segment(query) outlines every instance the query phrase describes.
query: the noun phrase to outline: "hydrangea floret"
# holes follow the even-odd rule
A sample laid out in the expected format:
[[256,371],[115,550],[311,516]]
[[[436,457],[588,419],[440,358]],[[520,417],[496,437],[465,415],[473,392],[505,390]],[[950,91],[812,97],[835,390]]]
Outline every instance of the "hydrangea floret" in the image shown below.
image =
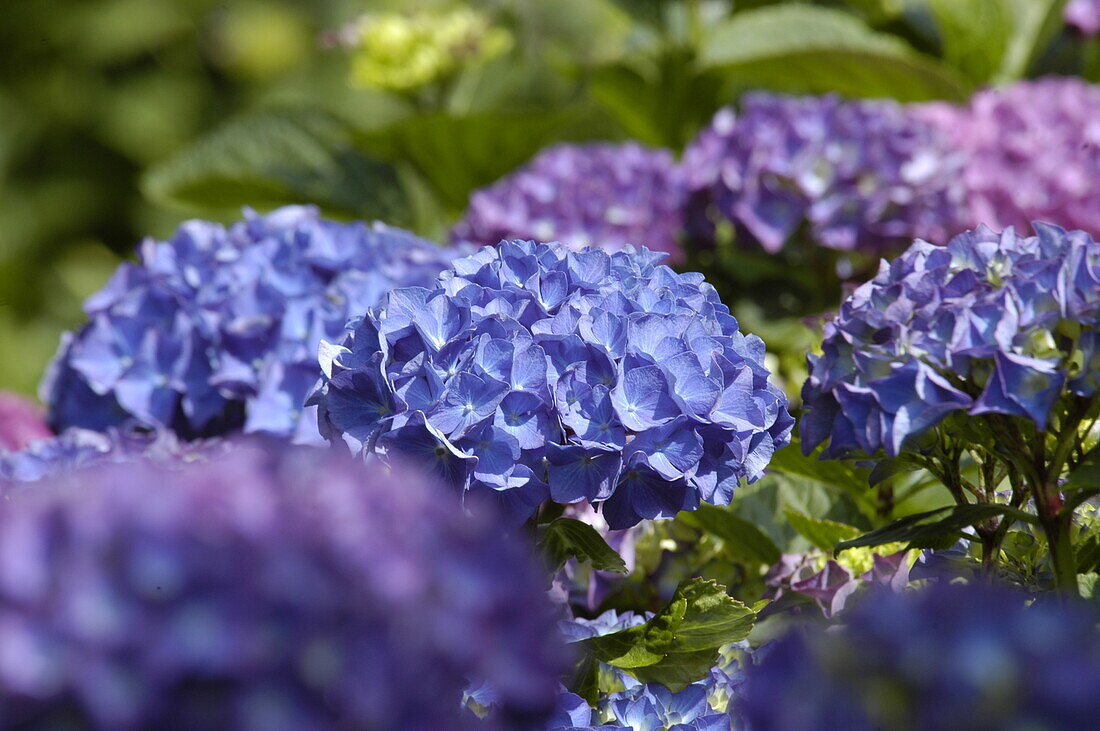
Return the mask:
[[900,593],[882,592],[846,612],[843,625],[826,631],[817,625],[793,632],[760,649],[760,664],[747,668],[745,680],[734,703],[753,731],[853,729],[857,731],[890,728],[929,729],[958,728],[1069,729],[1089,726],[1100,711],[1100,635],[1096,633],[1097,613],[1081,605],[1039,601],[1028,607],[1025,594],[983,584],[966,586],[943,582],[921,591]]
[[51,437],[53,433],[45,422],[40,408],[28,400],[13,393],[0,391],[0,453],[20,450],[32,442]]
[[894,101],[847,101],[833,95],[796,97],[752,92],[744,97],[739,112],[725,107],[685,150],[682,164],[689,193],[688,227],[694,241],[713,242],[717,222],[732,222],[739,242],[754,243],[767,252],[776,253],[802,235],[812,244],[830,249],[862,252],[873,256],[903,248],[914,237],[942,238],[960,218],[964,196],[961,180],[961,157],[951,148],[947,134]]
[[[996,502],[1003,482],[1011,487],[1010,505],[1020,507],[1031,501],[1048,536],[1058,577],[1072,584],[1072,552],[1064,543],[1074,507],[1093,494],[1085,489],[1068,498],[1059,491],[1059,481],[1083,459],[1083,439],[1100,410],[1100,245],[1086,233],[1035,223],[1036,236],[1024,237],[1009,229],[999,234],[982,227],[955,237],[945,247],[919,241],[851,295],[825,329],[822,354],[809,356],[811,374],[802,392],[806,411],[800,425],[803,448],[808,453],[825,441],[824,457],[902,458],[927,469],[941,479],[959,502]],[[994,557],[1008,520],[997,526],[986,523],[977,527],[989,560]],[[959,472],[964,455],[982,466],[979,484],[973,484]]]
[[738,481],[760,478],[774,451],[788,443],[792,422],[783,393],[769,382],[763,341],[738,331],[737,322],[700,274],[679,274],[659,263],[664,255],[643,249],[569,251],[562,245],[506,241],[456,261],[436,288],[397,288],[355,324],[340,345],[322,345],[323,383],[315,395],[322,435],[359,453],[394,452],[429,461],[470,499],[488,498],[504,504],[518,521],[531,515],[544,500],[598,503],[610,529],[616,529],[694,509],[700,501],[727,504]]
[[382,224],[326,222],[313,207],[284,207],[262,217],[246,209],[244,220],[231,226],[195,220],[183,224],[170,241],[145,240],[138,249],[139,261],[122,264],[105,287],[84,303],[89,322],[77,332],[66,334],[40,392],[49,409],[49,422],[58,432],[71,426],[97,430],[134,425],[171,429],[185,438],[214,436],[240,430],[320,442],[314,416],[302,418],[303,402],[320,375],[316,357],[319,341],[339,335],[349,317],[376,303],[393,286],[428,285],[454,257],[454,252]]
[[1069,0],[1064,11],[1064,19],[1067,24],[1085,36],[1094,36],[1100,33],[1100,0]]
[[[554,707],[558,675],[568,664],[543,587],[543,571],[524,546],[500,534],[498,521],[489,515],[467,517],[453,507],[454,496],[409,467],[356,464],[338,453],[274,443],[275,447],[242,446],[214,460],[167,471],[143,461],[85,469],[80,485],[47,482],[0,503],[0,563],[18,568],[0,578],[0,724],[11,727],[318,729],[325,728],[543,728]],[[468,674],[492,679],[498,697],[497,723],[486,725],[469,721],[459,705]]]
[[668,253],[674,262],[684,259],[680,240],[685,194],[684,178],[671,151],[661,148],[651,148],[633,142],[621,144],[558,145],[542,152],[522,168],[490,186],[472,194],[467,212],[451,233],[452,241],[488,245],[504,240],[523,239],[559,241],[575,248],[589,247],[617,250],[627,245],[642,245]]

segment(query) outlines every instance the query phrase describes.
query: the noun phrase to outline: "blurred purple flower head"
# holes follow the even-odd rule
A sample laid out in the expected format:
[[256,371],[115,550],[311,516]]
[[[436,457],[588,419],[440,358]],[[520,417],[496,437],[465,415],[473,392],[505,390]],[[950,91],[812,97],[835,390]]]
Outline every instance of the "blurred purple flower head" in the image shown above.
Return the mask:
[[1087,36],[1092,36],[1100,33],[1100,0],[1070,0],[1064,11],[1065,23]]
[[321,219],[313,207],[284,207],[262,217],[247,209],[244,220],[229,227],[197,220],[184,223],[169,242],[147,239],[139,246],[139,262],[122,264],[107,285],[84,303],[90,322],[75,333],[66,334],[41,389],[51,425],[58,431],[74,426],[98,430],[133,424],[171,429],[186,438],[218,435],[238,430],[319,442],[314,419],[301,417],[303,400],[320,375],[316,360],[318,342],[341,332],[350,314],[361,312],[394,286],[430,285],[455,253],[383,224],[339,224]]
[[1100,389],[1100,244],[1082,231],[1069,232],[1037,222],[1035,236],[1025,238],[1008,229],[1002,235],[983,227],[954,237],[945,248],[918,241],[845,300],[836,319],[826,324],[821,355],[809,356],[811,374],[802,391],[806,412],[800,424],[803,448],[808,452],[828,439],[824,457],[884,453],[892,458],[953,412],[1008,415],[1030,420],[1039,431],[1045,430],[1051,414],[1065,394],[1092,398]]
[[524,239],[561,242],[574,249],[588,246],[613,251],[632,244],[668,253],[674,262],[684,258],[679,240],[684,192],[682,177],[671,151],[632,143],[618,144],[558,145],[540,153],[524,167],[472,196],[467,212],[451,233],[453,241],[489,245],[505,240]]
[[43,484],[0,503],[0,610],[0,725],[45,727],[307,729],[337,728],[480,728],[460,714],[462,691],[470,675],[491,679],[497,692],[501,728],[541,728],[554,707],[558,676],[566,660],[545,595],[541,570],[525,548],[502,536],[492,516],[465,517],[452,496],[405,467],[360,464],[312,449],[263,448],[243,445],[218,458],[167,472],[143,461],[84,470],[80,485]]
[[761,650],[761,663],[749,669],[735,705],[753,731],[800,729],[811,731],[891,729],[1073,729],[1090,727],[1100,710],[1100,636],[1095,629],[1098,618],[1093,609],[1052,601],[1026,606],[1027,597],[1004,588],[937,584],[927,589],[903,593],[881,592],[845,613],[843,626],[830,631],[814,626],[794,631]]
[[339,345],[322,344],[323,384],[311,400],[319,405],[320,433],[358,453],[402,453],[427,462],[471,500],[487,499],[503,504],[518,523],[530,516],[547,497],[564,505],[586,500],[599,506],[610,529],[625,529],[644,519],[665,518],[696,507],[699,500],[727,504],[738,481],[759,479],[775,450],[787,444],[792,424],[784,394],[770,382],[761,339],[739,332],[737,321],[699,273],[679,274],[659,263],[664,254],[630,248],[610,253],[595,248],[572,253],[563,246],[518,241],[501,243],[454,262],[435,290],[413,287],[396,289],[358,321]]
[[1100,174],[1100,88],[1080,79],[1051,77],[977,92],[966,107],[937,104],[914,106],[915,114],[940,126],[966,161],[962,176],[969,207],[967,225],[984,224],[998,229],[1013,225],[1025,233],[1033,220],[1100,234],[1100,193],[1095,183]]
[[838,250],[856,250],[875,256],[903,246],[915,236],[942,240],[953,228],[962,213],[961,158],[950,149],[947,137],[938,128],[910,114],[905,106],[892,101],[847,101],[831,95],[799,97],[754,93],[744,96],[740,115],[729,108],[719,111],[710,125],[684,151],[682,166],[689,192],[688,230],[695,241],[712,241],[717,218],[732,222],[738,235],[772,253],[780,251],[800,230],[816,245]]
[[35,404],[13,393],[0,391],[0,452],[20,450],[34,441],[51,437],[52,433],[44,420],[40,410]]

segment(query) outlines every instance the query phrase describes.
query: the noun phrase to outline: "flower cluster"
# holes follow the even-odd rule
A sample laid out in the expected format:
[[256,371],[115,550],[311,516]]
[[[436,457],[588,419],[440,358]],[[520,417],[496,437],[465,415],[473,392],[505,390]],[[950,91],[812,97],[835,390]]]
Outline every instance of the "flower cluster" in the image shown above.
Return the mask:
[[682,163],[690,198],[687,224],[692,237],[705,241],[713,237],[716,218],[731,220],[738,234],[774,254],[801,230],[818,246],[841,250],[859,250],[873,255],[903,246],[914,237],[943,238],[960,216],[963,197],[959,159],[939,129],[909,113],[906,107],[891,101],[844,101],[835,96],[795,97],[755,93],[744,96],[740,114],[724,108],[685,150]]
[[775,450],[788,442],[792,423],[785,396],[768,379],[762,340],[739,332],[737,322],[699,274],[679,274],[659,263],[663,255],[645,250],[569,252],[564,246],[503,241],[457,261],[435,290],[413,287],[395,289],[354,326],[341,345],[322,345],[323,383],[314,397],[322,434],[364,453],[374,450],[409,454],[430,462],[471,499],[490,498],[502,502],[517,519],[527,518],[547,496],[559,503],[596,502],[611,529],[696,508],[699,500],[727,504],[739,480],[759,478]]
[[917,108],[919,114],[941,127],[966,161],[962,175],[969,207],[968,224],[983,224],[998,228],[1014,226],[1026,232],[1029,223],[1036,220],[1093,233],[1100,233],[1100,196],[1094,182],[1100,174],[1100,126],[1095,120],[1100,109],[1100,87],[1074,78],[1046,78],[978,92],[964,108],[939,103]]
[[52,434],[38,408],[30,402],[12,393],[0,391],[0,453],[22,449],[33,441],[49,438]]
[[1070,0],[1064,11],[1065,23],[1087,36],[1094,36],[1100,33],[1100,0]]
[[1025,596],[1004,589],[938,584],[926,590],[896,594],[883,591],[845,614],[845,626],[826,633],[819,628],[789,634],[769,646],[759,666],[749,668],[736,704],[753,731],[899,728],[916,729],[972,728],[1067,729],[1087,727],[1100,711],[1100,637],[1095,630],[1097,615],[1079,606],[1043,601],[1025,609]]
[[827,457],[841,457],[853,453],[897,455],[911,438],[919,437],[953,412],[1008,415],[1028,419],[1042,432],[1064,393],[1093,398],[1100,387],[1100,247],[1087,233],[1035,223],[1036,236],[1023,238],[1009,229],[1000,235],[984,227],[954,237],[945,248],[918,241],[845,300],[836,319],[826,325],[822,354],[810,357],[811,374],[802,392],[807,411],[800,425],[803,447],[808,452],[828,438]]
[[831,617],[843,611],[856,594],[872,585],[902,591],[909,583],[911,566],[918,558],[905,549],[905,544],[895,543],[874,548],[853,548],[842,551],[834,561],[818,548],[807,553],[782,555],[779,562],[772,566],[765,578],[765,584],[772,589],[774,602],[788,595],[797,595],[811,599],[826,617]]
[[543,151],[524,167],[487,188],[474,192],[464,217],[452,231],[452,241],[488,245],[511,239],[530,239],[561,242],[575,249],[587,246],[615,251],[627,245],[642,245],[668,253],[674,261],[682,259],[683,253],[679,238],[682,225],[685,190],[680,170],[670,151],[631,143],[619,144],[559,145]]
[[197,220],[184,223],[170,241],[145,240],[139,248],[139,263],[123,263],[105,287],[84,303],[90,322],[74,334],[67,334],[42,387],[42,399],[50,406],[49,422],[58,431],[74,426],[98,430],[132,424],[168,428],[187,438],[217,435],[238,429],[319,442],[313,418],[300,418],[305,397],[318,378],[317,349],[321,340],[340,334],[349,317],[376,303],[393,286],[430,284],[455,254],[402,231],[377,224],[339,224],[321,219],[313,207],[285,207],[262,217],[246,210],[245,220],[228,227]]
[[393,91],[409,91],[450,77],[464,68],[478,66],[502,55],[511,49],[514,40],[507,29],[493,25],[488,17],[469,8],[458,8],[448,12],[434,13],[427,12],[409,13],[393,12],[368,14],[326,38],[330,45],[348,46],[355,49],[351,72],[352,82],[360,87]]
[[540,728],[554,707],[558,675],[567,660],[543,591],[543,574],[527,551],[502,535],[493,516],[467,518],[435,486],[407,468],[358,465],[338,454],[274,445],[244,445],[219,458],[167,472],[141,461],[84,470],[80,485],[45,484],[0,503],[0,564],[16,568],[0,577],[0,724],[9,727],[29,724],[37,727],[311,729],[339,727],[433,729],[466,727],[459,707],[467,674],[491,679],[496,689],[502,728]]

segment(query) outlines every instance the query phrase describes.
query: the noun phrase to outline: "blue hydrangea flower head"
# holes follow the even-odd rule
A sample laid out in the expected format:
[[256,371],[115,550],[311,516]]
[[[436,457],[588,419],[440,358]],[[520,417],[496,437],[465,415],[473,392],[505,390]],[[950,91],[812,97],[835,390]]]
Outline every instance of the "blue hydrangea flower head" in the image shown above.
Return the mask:
[[874,255],[903,246],[914,237],[943,238],[962,215],[961,160],[940,128],[909,113],[906,107],[891,101],[847,101],[833,95],[796,97],[757,93],[744,96],[740,112],[724,108],[685,150],[682,165],[689,192],[688,227],[694,239],[705,242],[713,239],[716,222],[731,221],[740,240],[755,243],[769,253],[779,252],[800,231],[816,245],[838,250],[856,250]]
[[951,413],[998,414],[1026,419],[1043,432],[1053,412],[1066,400],[1095,398],[1100,386],[1100,245],[1087,234],[1035,222],[1036,236],[1022,237],[1010,228],[1000,234],[983,227],[954,237],[946,247],[918,241],[891,263],[884,262],[875,278],[858,288],[843,304],[836,319],[826,324],[822,354],[810,356],[810,374],[802,393],[807,410],[800,424],[803,447],[808,451],[827,440],[826,457],[858,454],[895,456]]
[[576,248],[587,246],[617,251],[627,245],[642,245],[668,253],[675,262],[683,258],[680,236],[685,188],[680,170],[670,150],[646,147],[636,143],[602,144],[558,145],[543,151],[521,169],[472,195],[467,212],[452,232],[452,241],[489,245],[503,240],[524,239],[559,241]]
[[331,728],[487,728],[467,721],[459,706],[468,675],[489,678],[495,686],[501,728],[542,728],[554,709],[558,675],[567,663],[545,592],[542,569],[524,547],[502,535],[492,516],[464,516],[444,489],[408,467],[357,464],[336,452],[242,445],[221,456],[168,471],[142,460],[85,469],[79,485],[46,482],[0,503],[0,563],[12,567],[0,580],[0,724],[11,727],[318,729]]
[[739,332],[737,322],[700,274],[679,274],[659,263],[663,255],[644,249],[570,251],[560,245],[505,241],[454,262],[436,288],[397,288],[355,324],[340,345],[322,345],[323,382],[316,394],[321,434],[360,453],[400,453],[428,461],[469,499],[501,502],[518,520],[528,517],[547,497],[560,503],[598,503],[610,528],[618,529],[695,508],[700,500],[727,504],[738,481],[760,478],[774,451],[788,443],[792,424],[784,394],[769,381],[761,339]]
[[323,220],[313,207],[284,207],[262,217],[246,209],[244,220],[229,227],[197,220],[184,223],[170,241],[145,240],[138,249],[138,262],[122,264],[105,287],[84,303],[89,322],[78,331],[66,335],[40,391],[50,408],[49,421],[57,432],[69,427],[96,429],[134,425],[170,429],[189,439],[241,430],[319,442],[314,418],[302,418],[302,403],[319,376],[316,359],[318,342],[341,332],[349,316],[363,311],[394,286],[430,284],[455,253],[383,224],[342,224]]
[[887,728],[926,730],[952,728],[985,729],[1069,729],[1089,727],[1100,710],[1100,642],[1095,611],[1082,606],[1040,601],[1027,608],[1026,596],[1004,588],[937,584],[928,589],[903,593],[882,592],[845,613],[843,626],[828,632],[817,626],[790,633],[760,651],[760,664],[747,669],[745,682],[733,704],[753,731],[852,729],[857,731]]

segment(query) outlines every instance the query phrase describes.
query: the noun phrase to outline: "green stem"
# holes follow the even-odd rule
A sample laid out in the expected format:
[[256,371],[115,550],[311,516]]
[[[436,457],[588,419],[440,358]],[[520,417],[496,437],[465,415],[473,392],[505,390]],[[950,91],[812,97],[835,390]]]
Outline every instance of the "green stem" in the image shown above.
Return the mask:
[[1079,596],[1079,590],[1077,576],[1076,558],[1070,535],[1070,522],[1067,515],[1054,515],[1051,520],[1043,520],[1042,525],[1047,538],[1055,583],[1058,590],[1068,596],[1075,597]]

